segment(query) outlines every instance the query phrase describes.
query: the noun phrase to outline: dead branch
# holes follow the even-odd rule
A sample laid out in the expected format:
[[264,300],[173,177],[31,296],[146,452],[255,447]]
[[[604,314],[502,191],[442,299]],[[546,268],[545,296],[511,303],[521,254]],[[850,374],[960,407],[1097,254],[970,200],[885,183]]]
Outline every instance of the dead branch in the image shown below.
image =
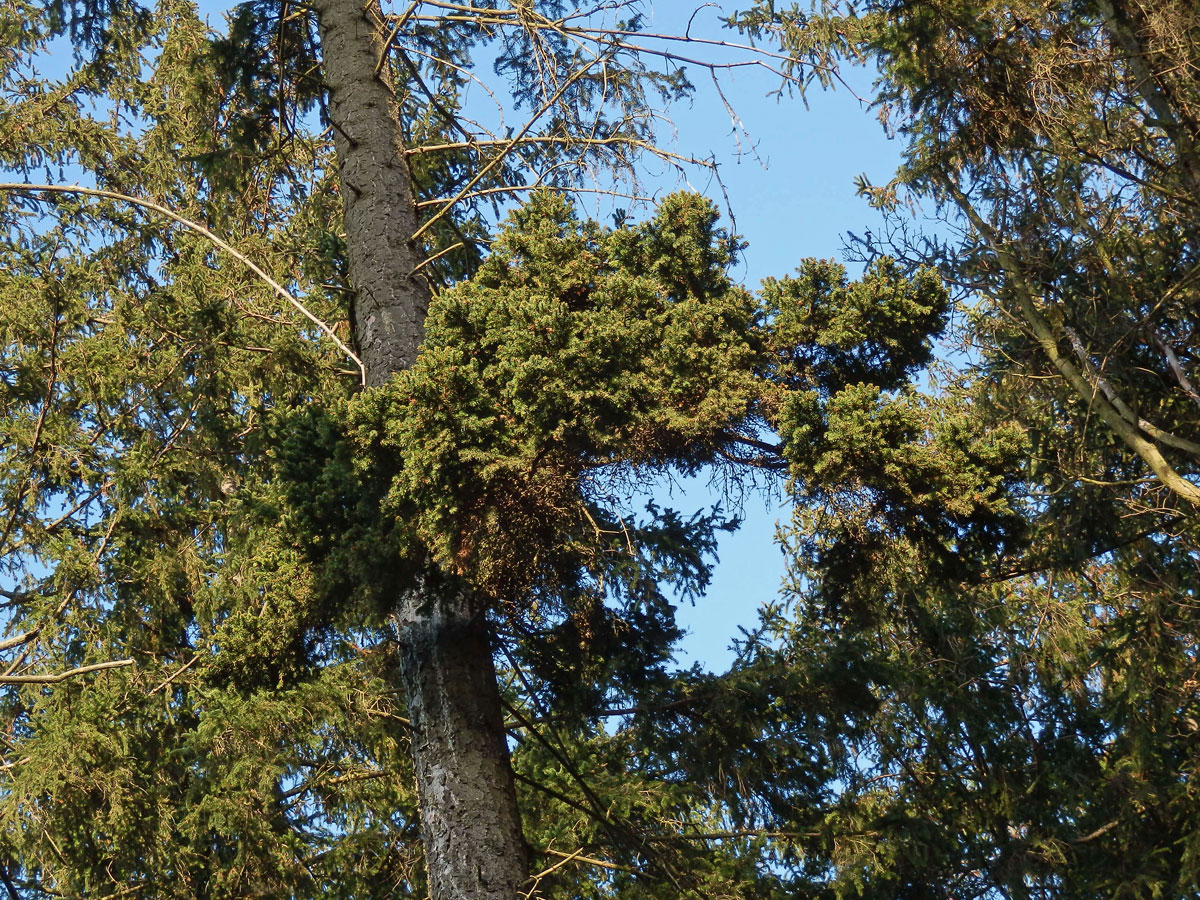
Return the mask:
[[124,659],[104,662],[78,667],[62,672],[54,674],[32,675],[8,675],[0,676],[0,685],[45,684],[58,684],[70,678],[96,671],[125,667],[135,664],[135,659]]

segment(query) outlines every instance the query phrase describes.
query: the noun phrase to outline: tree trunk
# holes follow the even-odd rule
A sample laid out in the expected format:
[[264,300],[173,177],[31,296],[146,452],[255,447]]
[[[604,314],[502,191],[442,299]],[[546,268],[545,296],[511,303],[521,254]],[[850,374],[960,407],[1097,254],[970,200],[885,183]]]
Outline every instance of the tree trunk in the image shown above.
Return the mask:
[[[520,825],[488,629],[481,603],[441,585],[425,595],[438,598],[431,609],[402,608],[395,617],[401,650],[401,667],[406,689],[431,895],[436,900],[513,900],[528,873],[527,851]],[[415,607],[423,598],[414,595],[410,604]]]
[[391,78],[380,33],[382,21],[376,0],[318,0],[313,5],[317,14],[329,118],[332,126],[344,204],[344,220],[350,281],[354,291],[351,321],[356,348],[366,367],[368,385],[379,385],[413,364],[423,337],[423,325],[430,297],[427,281],[415,271],[421,259],[412,239],[418,224],[409,168],[406,160],[396,98],[387,80]]
[[[527,850],[522,837],[484,603],[431,571],[421,591],[399,599],[394,617],[400,648],[401,670],[411,723],[412,747],[431,897],[435,900],[514,900],[528,873]],[[384,383],[415,360],[430,296],[428,284],[414,271],[421,259],[412,239],[418,222],[397,107],[382,46],[381,19],[376,0],[315,0],[330,121],[333,128],[343,197],[350,282],[355,291],[351,320],[357,349],[366,367],[368,387]]]

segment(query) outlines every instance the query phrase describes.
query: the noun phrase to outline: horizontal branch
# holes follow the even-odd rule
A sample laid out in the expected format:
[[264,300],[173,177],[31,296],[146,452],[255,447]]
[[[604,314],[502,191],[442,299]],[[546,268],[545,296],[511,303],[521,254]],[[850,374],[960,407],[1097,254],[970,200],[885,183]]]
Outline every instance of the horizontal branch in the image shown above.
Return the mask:
[[323,788],[388,777],[395,774],[385,770],[371,770],[360,772],[354,772],[328,778],[307,781],[283,793],[280,798],[287,800],[316,789]]
[[629,867],[622,866],[606,861],[582,855],[582,850],[569,854],[548,848],[539,852],[558,857],[565,861],[574,861],[612,870],[631,872],[636,872],[636,870]]
[[[599,710],[585,716],[588,720],[628,716],[656,712],[662,712],[695,704],[703,701],[709,698],[691,696],[660,704],[652,704]],[[523,721],[511,720],[505,722],[505,729],[511,732],[521,727],[564,721],[572,721],[575,717],[566,714],[523,717]]]
[[55,684],[60,683],[70,678],[97,671],[126,667],[135,664],[135,659],[124,659],[93,664],[74,668],[60,673],[40,675],[8,675],[0,676],[0,685],[45,684]]
[[[527,135],[516,142],[516,146],[537,145],[567,145],[573,147],[594,147],[617,146],[636,148],[659,158],[682,164],[706,167],[712,166],[710,161],[672,152],[639,137],[617,135],[605,138],[576,137],[565,135]],[[502,145],[506,151],[512,149],[512,141],[500,139],[484,139],[419,146],[406,149],[406,154],[413,155],[459,149],[479,149]]]
[[760,837],[765,838],[794,839],[812,839],[822,837],[821,832],[787,831],[778,831],[750,829],[689,834],[663,835],[652,835],[646,836],[645,840],[651,843],[667,843],[683,841],[702,841]]
[[[453,197],[420,201],[415,204],[418,209],[441,205],[449,205],[467,199],[506,193],[517,193],[533,191],[546,186],[540,183],[531,185],[505,185],[482,189]],[[646,196],[613,190],[600,188],[562,187],[555,190],[576,194],[594,194],[642,202],[650,202],[654,198]]]

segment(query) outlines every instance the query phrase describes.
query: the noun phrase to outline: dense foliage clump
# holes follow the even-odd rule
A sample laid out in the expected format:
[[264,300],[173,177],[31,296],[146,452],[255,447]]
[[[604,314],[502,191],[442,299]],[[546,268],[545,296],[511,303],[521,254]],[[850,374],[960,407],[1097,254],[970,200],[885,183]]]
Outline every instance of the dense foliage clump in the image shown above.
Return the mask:
[[352,410],[357,458],[376,464],[390,458],[395,472],[380,512],[410,524],[441,565],[458,572],[497,598],[520,599],[534,582],[565,576],[570,567],[562,553],[586,554],[585,545],[617,526],[612,499],[603,494],[621,477],[642,478],[667,466],[691,473],[711,462],[755,410],[756,308],[750,295],[727,278],[733,245],[716,227],[716,211],[698,196],[677,195],[666,200],[644,226],[612,230],[579,221],[563,198],[544,192],[514,215],[475,278],[438,297],[430,311],[426,343],[416,365],[382,390],[365,393]]
[[[393,44],[370,62],[393,90],[395,135],[413,175],[413,272],[436,286],[413,365],[368,387],[333,347],[360,339],[335,140],[345,128],[310,129],[325,102],[317,9],[253,1],[236,9],[228,38],[215,38],[187,2],[13,2],[0,9],[0,164],[19,182],[77,171],[109,192],[91,197],[11,185],[0,196],[5,242],[0,278],[0,655],[0,882],[12,897],[384,897],[429,892],[412,750],[432,717],[403,691],[402,630],[466,609],[486,679],[499,674],[494,743],[511,756],[535,897],[1189,897],[1200,882],[1197,644],[1196,211],[1200,173],[1195,9],[1172,2],[823,2],[806,14],[759,4],[734,24],[782,43],[798,63],[875,62],[880,109],[909,143],[895,181],[862,191],[891,215],[889,232],[857,242],[864,272],[812,259],[753,293],[730,276],[739,245],[704,198],[680,193],[612,228],[584,219],[554,186],[594,164],[627,174],[654,131],[646,97],[687,92],[683,69],[652,70],[634,42],[641,18],[611,22],[586,59],[566,6],[415,6],[374,24]],[[707,586],[719,531],[737,524],[720,507],[688,516],[649,499],[664,480],[707,473],[736,488],[768,483],[793,503],[783,537],[789,580],[726,674],[676,670],[674,608]],[[460,114],[476,45],[493,37],[496,67],[523,108],[541,109],[518,139],[484,135]],[[911,236],[898,216],[907,200],[929,202],[960,228],[952,241]],[[182,222],[199,223],[280,280],[310,320]],[[38,62],[68,35],[77,49],[61,80],[36,74]],[[497,228],[488,197],[526,196]]]

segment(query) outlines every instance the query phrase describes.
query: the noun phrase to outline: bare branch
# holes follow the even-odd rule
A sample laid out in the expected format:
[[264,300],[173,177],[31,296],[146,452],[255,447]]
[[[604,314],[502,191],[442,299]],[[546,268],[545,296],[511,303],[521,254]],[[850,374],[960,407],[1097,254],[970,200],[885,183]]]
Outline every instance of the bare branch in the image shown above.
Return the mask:
[[562,96],[571,85],[591,69],[594,65],[605,57],[598,56],[572,73],[550,98],[546,100],[513,138],[508,141],[506,146],[499,155],[477,172],[455,197],[450,199],[442,208],[414,232],[412,239],[415,242],[438,221],[447,214],[456,203],[471,193],[474,187],[495,168],[506,157],[509,150],[528,134],[537,120]]
[[[557,135],[535,135],[525,137],[515,143],[516,146],[537,145],[563,145],[575,147],[596,147],[617,146],[630,147],[645,151],[662,159],[682,164],[706,167],[711,167],[710,163],[704,160],[669,151],[643,139],[624,135],[617,135],[606,138],[592,138]],[[496,139],[452,142],[408,148],[405,154],[412,155],[455,149],[478,149],[501,145],[506,153],[514,148],[514,141]]]
[[74,668],[60,673],[43,675],[8,675],[0,676],[0,685],[43,684],[58,684],[70,678],[96,671],[126,667],[134,664],[136,660],[130,659],[103,662]]
[[[461,200],[498,194],[527,192],[536,190],[543,185],[544,177],[539,177],[538,181],[531,185],[505,185],[483,189],[452,198],[440,198],[417,202],[416,207],[423,208],[444,204],[450,205]],[[598,188],[565,187],[560,189],[565,192],[579,194],[596,194],[642,202],[649,202],[654,198],[643,195]]]
[[1193,386],[1184,371],[1173,348],[1161,336],[1156,329],[1150,328],[1150,336],[1156,347],[1167,359],[1168,365],[1180,386],[1196,405],[1200,407],[1200,395]]
[[177,678],[201,659],[204,654],[198,651],[190,660],[171,674],[152,690],[148,692],[147,696],[150,696],[167,687]]
[[583,848],[571,854],[567,854],[550,848],[539,851],[548,855],[559,857],[562,861],[541,874],[544,875],[561,865],[574,861],[612,870],[623,871],[637,871],[628,867],[624,867],[610,862],[583,855]]

